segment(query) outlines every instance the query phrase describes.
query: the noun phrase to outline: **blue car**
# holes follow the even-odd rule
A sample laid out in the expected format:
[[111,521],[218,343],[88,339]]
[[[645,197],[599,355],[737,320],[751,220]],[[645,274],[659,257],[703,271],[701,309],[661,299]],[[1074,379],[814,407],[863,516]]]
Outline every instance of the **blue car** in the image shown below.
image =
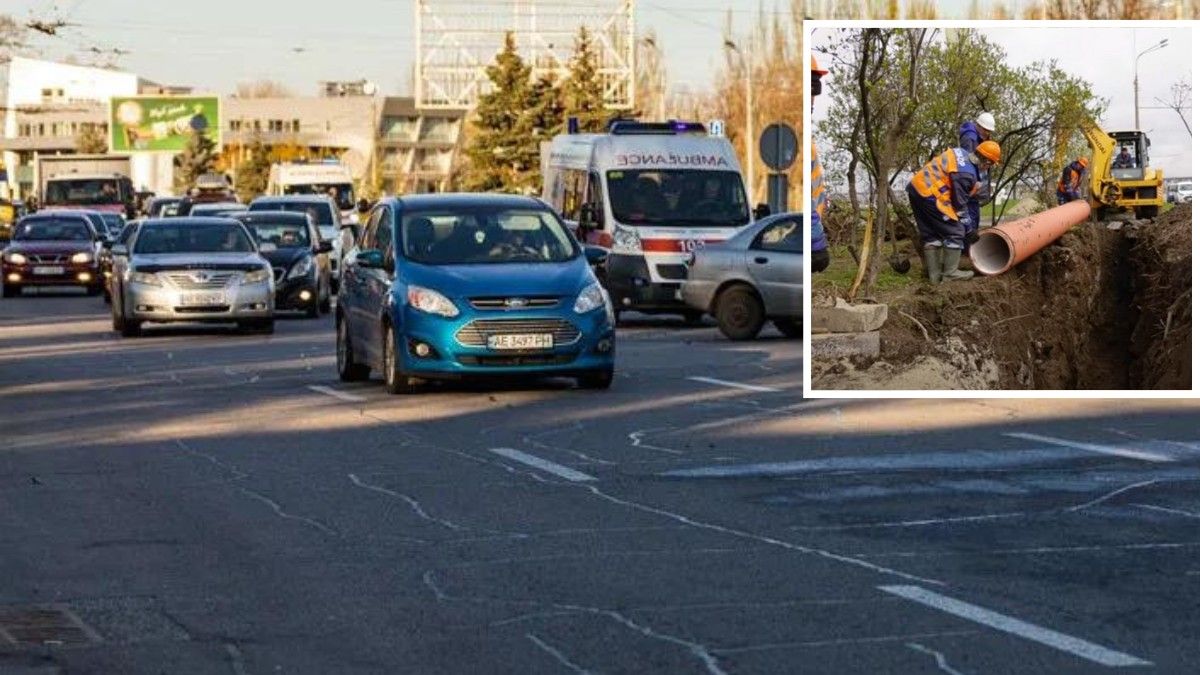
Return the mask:
[[415,393],[424,381],[502,375],[573,377],[585,388],[606,389],[612,384],[616,346],[615,323],[612,303],[591,269],[602,261],[603,250],[582,247],[548,206],[534,198],[491,194],[409,195],[382,200],[372,210],[357,245],[346,257],[336,311],[338,372],[343,381],[364,381],[372,370],[382,371],[389,393]]

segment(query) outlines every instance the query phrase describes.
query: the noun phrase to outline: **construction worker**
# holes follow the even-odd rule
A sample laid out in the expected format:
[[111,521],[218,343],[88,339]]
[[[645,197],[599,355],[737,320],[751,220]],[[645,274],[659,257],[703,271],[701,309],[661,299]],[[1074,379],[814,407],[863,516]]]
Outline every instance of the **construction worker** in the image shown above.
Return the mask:
[[[991,140],[996,125],[994,117],[990,112],[984,111],[979,114],[975,120],[963,122],[959,130],[960,147],[968,153],[973,153],[979,144],[984,141]],[[981,222],[981,204],[986,203],[990,198],[990,179],[987,171],[980,174],[980,190],[968,200],[967,208],[972,226],[966,233],[967,249]]]
[[916,172],[906,189],[922,241],[922,255],[929,281],[936,284],[944,279],[959,280],[973,278],[974,272],[958,270],[968,229],[974,228],[967,206],[971,196],[979,190],[980,172],[986,172],[1001,159],[1000,145],[991,139],[979,143],[974,152],[969,153],[961,148],[950,148],[937,156]]
[[1135,168],[1135,161],[1127,146],[1122,146],[1121,150],[1113,165],[1113,168],[1118,169],[1124,169]]
[[1082,198],[1081,191],[1083,176],[1089,164],[1087,157],[1080,157],[1064,168],[1057,185],[1057,199],[1059,205]]
[[[823,178],[823,169],[820,163],[815,142],[810,146],[811,154],[810,179],[811,193],[810,233],[812,253],[810,263],[813,272],[821,272],[829,266],[830,258],[822,222],[828,203]],[[811,87],[813,101],[822,92],[821,78],[829,72],[820,68],[815,56],[811,56]],[[810,120],[812,110],[810,101]]]

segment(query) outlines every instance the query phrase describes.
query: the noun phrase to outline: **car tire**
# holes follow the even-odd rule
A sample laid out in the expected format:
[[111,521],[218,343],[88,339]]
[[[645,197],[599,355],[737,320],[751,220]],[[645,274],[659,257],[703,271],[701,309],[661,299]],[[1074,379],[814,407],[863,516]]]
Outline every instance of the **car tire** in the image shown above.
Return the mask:
[[704,316],[703,312],[693,310],[691,311],[685,311],[682,316],[685,324],[689,326],[697,326],[702,323]]
[[385,382],[385,387],[389,394],[398,395],[410,395],[418,392],[418,386],[416,380],[408,376],[400,367],[400,360],[396,352],[395,332],[391,324],[384,327],[383,348],[384,355],[383,362]]
[[742,341],[754,339],[760,332],[765,322],[763,305],[754,291],[747,286],[738,285],[725,289],[717,299],[714,313],[721,333],[731,340]]
[[96,285],[86,286],[86,292],[87,296],[92,297],[99,295],[102,291],[102,287]]
[[580,388],[595,390],[606,390],[611,387],[614,377],[614,370],[610,368],[595,371],[578,377],[577,381]]
[[803,322],[800,320],[776,320],[771,323],[786,337],[796,339],[803,337]]
[[141,333],[141,322],[136,320],[128,319],[122,316],[121,315],[119,331],[122,337],[129,338],[138,337]]
[[318,297],[314,297],[309,304],[305,311],[306,317],[310,319],[320,318],[320,303]]
[[318,309],[321,314],[327,314],[331,311],[332,305],[332,301],[333,291],[327,284],[325,296],[320,300]]
[[336,347],[337,367],[339,379],[344,382],[357,382],[366,380],[371,372],[369,367],[355,362],[354,355],[348,329],[345,319],[339,315],[336,322]]
[[2,297],[6,298],[10,298],[15,297],[19,295],[21,291],[20,287],[7,284],[3,284]]

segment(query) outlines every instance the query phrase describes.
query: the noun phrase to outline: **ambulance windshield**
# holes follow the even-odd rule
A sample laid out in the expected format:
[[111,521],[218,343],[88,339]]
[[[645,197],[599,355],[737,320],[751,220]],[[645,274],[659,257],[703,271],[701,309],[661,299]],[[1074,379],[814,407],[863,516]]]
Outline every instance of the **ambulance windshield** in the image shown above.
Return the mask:
[[740,174],[732,171],[688,170],[610,170],[607,174],[607,185],[614,215],[617,221],[629,225],[651,225],[733,227],[747,224],[751,220]]

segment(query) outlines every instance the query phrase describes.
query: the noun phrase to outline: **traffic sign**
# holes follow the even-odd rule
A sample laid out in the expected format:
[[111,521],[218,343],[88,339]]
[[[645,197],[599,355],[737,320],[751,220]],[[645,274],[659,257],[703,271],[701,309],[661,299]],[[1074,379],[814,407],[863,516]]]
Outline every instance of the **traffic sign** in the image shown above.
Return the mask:
[[725,124],[724,120],[711,120],[708,124],[709,136],[714,137],[725,137]]
[[759,146],[761,159],[772,171],[786,171],[794,164],[797,158],[799,141],[795,132],[789,125],[782,123],[776,123],[767,127],[760,137]]

